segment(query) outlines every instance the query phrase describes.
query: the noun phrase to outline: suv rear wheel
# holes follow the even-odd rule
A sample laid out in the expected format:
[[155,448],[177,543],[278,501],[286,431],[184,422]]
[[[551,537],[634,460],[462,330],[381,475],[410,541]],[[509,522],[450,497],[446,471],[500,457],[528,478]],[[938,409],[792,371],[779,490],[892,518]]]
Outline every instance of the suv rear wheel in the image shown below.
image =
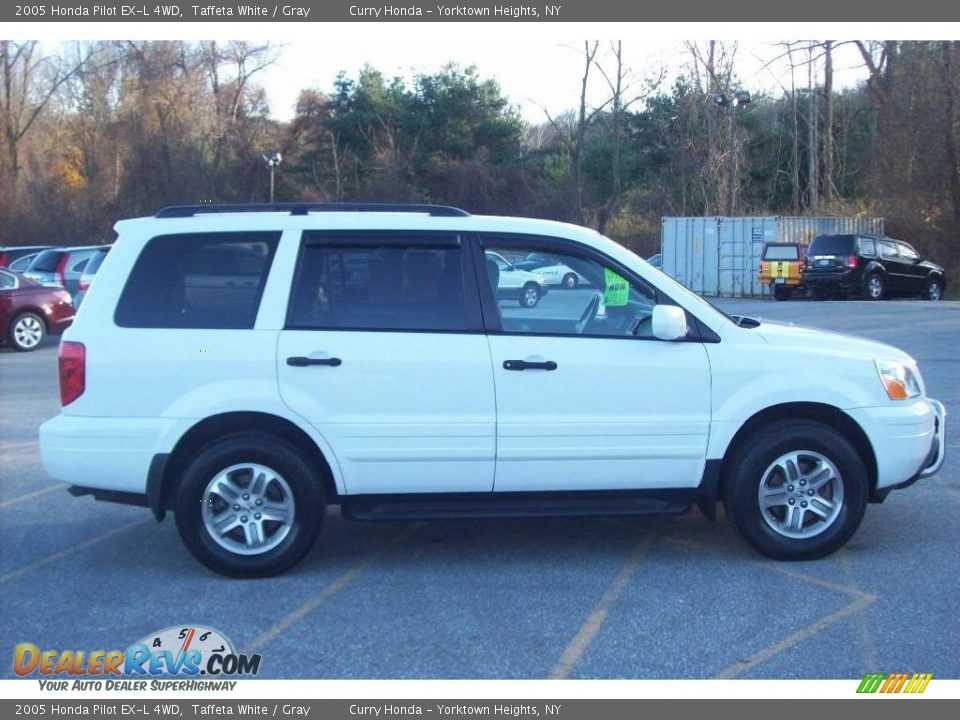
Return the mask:
[[214,442],[206,446],[186,468],[179,487],[176,504],[176,523],[183,542],[199,561],[215,572],[232,577],[259,577],[277,574],[293,566],[308,553],[317,538],[325,506],[322,488],[311,465],[297,448],[281,438],[261,433],[240,433]]
[[884,299],[886,291],[884,277],[878,273],[874,272],[869,275],[863,288],[863,293],[864,299],[877,301]]
[[829,427],[816,422],[787,420],[771,424],[742,444],[729,461],[730,472],[724,486],[724,506],[734,525],[747,542],[763,554],[776,559],[793,560],[815,559],[830,554],[846,543],[862,521],[868,497],[867,471],[855,448],[846,437]]

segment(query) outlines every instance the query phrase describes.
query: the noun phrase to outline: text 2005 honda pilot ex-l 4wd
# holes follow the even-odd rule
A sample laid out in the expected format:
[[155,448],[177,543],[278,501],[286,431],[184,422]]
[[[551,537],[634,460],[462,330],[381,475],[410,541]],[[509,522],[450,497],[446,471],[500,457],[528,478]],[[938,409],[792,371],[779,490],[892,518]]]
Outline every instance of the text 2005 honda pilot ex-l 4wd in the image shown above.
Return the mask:
[[[537,220],[475,216],[448,206],[298,205],[172,207],[153,217],[118,222],[118,239],[59,350],[62,413],[41,426],[42,456],[49,475],[72,484],[72,493],[148,506],[159,520],[172,510],[183,541],[198,560],[219,573],[240,576],[272,575],[291,567],[309,551],[329,504],[355,519],[680,513],[695,505],[712,518],[718,498],[744,539],[767,556],[789,560],[821,557],[841,547],[857,529],[868,504],[937,471],[944,459],[944,407],[927,397],[916,361],[896,348],[862,339],[725,315],[613,241],[582,227]],[[497,256],[512,262],[533,253],[549,256],[583,278],[572,287],[552,290],[530,306],[503,292]]]

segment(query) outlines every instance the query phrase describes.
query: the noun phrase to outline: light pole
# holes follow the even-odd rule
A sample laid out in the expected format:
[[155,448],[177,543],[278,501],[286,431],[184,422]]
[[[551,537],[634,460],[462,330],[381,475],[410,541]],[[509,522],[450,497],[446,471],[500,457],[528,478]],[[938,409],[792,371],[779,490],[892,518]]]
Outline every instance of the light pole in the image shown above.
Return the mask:
[[263,154],[262,156],[270,172],[270,192],[269,196],[271,205],[274,203],[274,189],[275,187],[274,176],[276,168],[282,163],[282,156],[278,151],[269,156]]
[[728,172],[728,190],[727,215],[732,217],[735,209],[736,191],[735,178],[736,164],[736,139],[735,112],[737,107],[746,105],[751,102],[750,92],[745,91],[738,91],[732,98],[723,93],[715,94],[714,101],[720,108],[727,108],[729,115],[730,153]]

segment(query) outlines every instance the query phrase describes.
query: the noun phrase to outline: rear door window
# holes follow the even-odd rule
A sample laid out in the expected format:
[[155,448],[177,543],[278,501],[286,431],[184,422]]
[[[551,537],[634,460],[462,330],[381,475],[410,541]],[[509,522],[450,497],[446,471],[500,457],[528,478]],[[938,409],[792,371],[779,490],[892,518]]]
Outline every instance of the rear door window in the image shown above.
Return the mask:
[[896,246],[892,241],[885,240],[881,240],[879,244],[882,258],[895,259],[898,257]]
[[876,256],[876,241],[872,238],[861,237],[859,241],[860,252],[862,255],[874,257]]
[[157,328],[253,329],[263,291],[280,237],[280,232],[238,232],[234,233],[201,233],[159,236],[149,241],[137,260],[121,295],[115,315],[116,324],[123,327]]
[[306,233],[292,292],[287,327],[291,329],[315,329],[463,332],[469,327],[462,252],[458,236],[444,233],[390,234]]

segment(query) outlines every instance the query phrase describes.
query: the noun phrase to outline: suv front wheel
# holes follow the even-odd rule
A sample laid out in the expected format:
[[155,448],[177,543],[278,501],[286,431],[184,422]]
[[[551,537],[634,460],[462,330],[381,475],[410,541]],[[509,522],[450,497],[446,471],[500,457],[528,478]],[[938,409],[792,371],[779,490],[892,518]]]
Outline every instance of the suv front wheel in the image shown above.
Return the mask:
[[845,436],[825,425],[811,421],[777,421],[750,438],[728,460],[729,471],[724,488],[724,506],[735,527],[752,546],[768,557],[787,560],[807,560],[826,556],[843,546],[857,529],[864,515],[868,497],[867,471],[855,448]]
[[310,550],[316,539],[324,513],[324,497],[314,469],[297,448],[281,438],[259,433],[241,433],[210,443],[187,465],[178,490],[176,506],[176,525],[183,541],[192,554],[211,570],[231,577],[262,577],[281,573],[300,561]]

